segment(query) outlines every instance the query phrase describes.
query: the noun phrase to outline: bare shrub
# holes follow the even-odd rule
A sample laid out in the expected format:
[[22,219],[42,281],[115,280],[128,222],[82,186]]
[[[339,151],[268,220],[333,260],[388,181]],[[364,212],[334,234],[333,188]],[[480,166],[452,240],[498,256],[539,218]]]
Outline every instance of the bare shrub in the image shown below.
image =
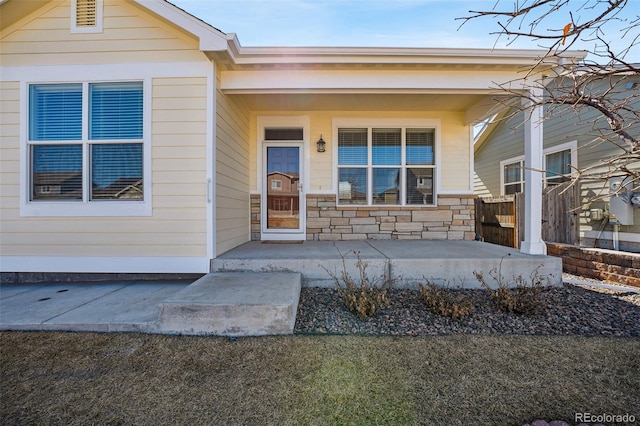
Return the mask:
[[528,280],[521,275],[513,277],[513,286],[506,279],[501,272],[502,260],[499,267],[491,269],[488,274],[495,285],[495,288],[490,285],[482,272],[474,271],[474,276],[487,291],[489,291],[495,304],[500,310],[521,314],[533,315],[542,313],[546,308],[546,303],[542,294],[544,286],[549,283],[549,277],[544,277],[539,274],[539,267],[534,270]]
[[426,280],[426,285],[419,284],[420,293],[430,312],[437,314],[456,320],[462,320],[473,312],[474,308],[474,303],[472,299],[459,292],[457,293],[447,286],[445,287],[439,287],[433,282]]
[[353,278],[347,271],[345,257],[342,253],[340,253],[342,260],[342,270],[339,275],[329,270],[321,265],[334,281],[338,290],[339,294],[350,311],[357,315],[361,319],[374,316],[379,309],[385,305],[389,304],[387,293],[387,289],[395,283],[396,279],[392,279],[385,274],[374,277],[369,277],[367,270],[369,264],[361,259],[359,251],[353,251],[357,258],[356,263],[359,273],[357,278]]

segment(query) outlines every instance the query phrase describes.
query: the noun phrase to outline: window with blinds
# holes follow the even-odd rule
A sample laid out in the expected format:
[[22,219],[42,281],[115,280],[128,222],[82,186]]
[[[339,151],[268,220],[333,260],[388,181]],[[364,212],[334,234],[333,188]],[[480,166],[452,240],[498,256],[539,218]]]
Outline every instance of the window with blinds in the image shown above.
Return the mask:
[[29,131],[29,137],[31,141],[82,140],[82,84],[48,84],[46,85],[31,85],[29,89],[30,120]]
[[143,106],[143,97],[142,82],[124,82],[120,83],[97,83],[89,85],[89,138],[93,140],[126,139],[141,139],[143,132],[142,124]]
[[29,86],[29,117],[30,201],[74,201],[85,202],[97,200],[143,200],[143,82],[110,82],[106,83],[34,84]]
[[435,129],[429,128],[339,128],[338,133],[338,195],[339,205],[433,205],[435,201],[434,193],[435,159]]

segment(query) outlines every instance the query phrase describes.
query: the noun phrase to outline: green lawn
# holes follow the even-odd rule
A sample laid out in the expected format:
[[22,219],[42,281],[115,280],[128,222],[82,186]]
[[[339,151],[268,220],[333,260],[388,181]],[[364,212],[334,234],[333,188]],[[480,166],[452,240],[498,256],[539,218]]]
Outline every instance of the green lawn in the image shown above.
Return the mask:
[[2,424],[83,424],[340,425],[392,425],[415,424],[444,425],[520,425],[538,419],[572,421],[574,412],[621,414],[632,413],[640,420],[640,339],[516,336],[380,337],[339,336],[301,336],[230,339],[222,338],[121,334],[4,332],[0,334],[0,383],[2,394],[0,412]]

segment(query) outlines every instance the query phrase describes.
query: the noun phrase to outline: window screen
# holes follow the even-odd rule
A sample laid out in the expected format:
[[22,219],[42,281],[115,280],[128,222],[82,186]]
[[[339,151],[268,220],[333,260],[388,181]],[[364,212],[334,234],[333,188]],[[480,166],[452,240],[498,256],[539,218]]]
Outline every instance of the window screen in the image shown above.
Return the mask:
[[435,133],[433,129],[407,129],[406,136],[406,161],[407,165],[435,165],[434,150],[434,137]]
[[82,177],[82,144],[73,144],[71,145],[32,145],[31,150],[32,171],[31,176],[31,200],[45,200],[49,199],[68,200],[81,200],[83,192]]
[[135,199],[142,199],[143,155],[142,144],[96,144],[91,146],[92,199],[130,200]]
[[503,175],[504,187],[504,194],[507,195],[518,193],[522,191],[523,177],[523,161],[517,162],[505,165],[503,170],[504,176]]
[[141,139],[143,134],[143,91],[142,82],[123,82],[121,83],[97,83],[89,85],[89,97],[90,101],[89,112],[89,138],[93,140],[118,139]]
[[401,165],[401,129],[372,129],[372,161],[373,165]]
[[82,84],[41,84],[29,86],[29,140],[36,141],[82,140]]
[[546,155],[546,176],[547,184],[558,184],[570,180],[571,168],[571,150],[567,149],[562,151]]
[[339,129],[338,138],[338,165],[367,165],[368,161],[367,146],[368,146],[367,137],[367,129]]
[[435,128],[401,128],[338,128],[338,204],[393,205],[435,205]]
[[[143,82],[109,82],[105,83],[35,84],[29,86],[29,110],[30,200],[74,200],[87,201],[103,199],[116,200],[143,200]],[[112,143],[116,140],[125,140],[129,143]],[[83,135],[83,128],[89,130]]]

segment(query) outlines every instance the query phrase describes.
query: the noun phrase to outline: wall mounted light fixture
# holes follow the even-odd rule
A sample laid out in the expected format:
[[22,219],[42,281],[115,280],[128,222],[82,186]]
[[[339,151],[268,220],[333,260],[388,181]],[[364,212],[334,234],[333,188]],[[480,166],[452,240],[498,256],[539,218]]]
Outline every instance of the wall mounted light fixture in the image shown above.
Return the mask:
[[323,139],[321,133],[321,136],[319,140],[317,142],[317,152],[325,152],[326,148],[326,143]]

